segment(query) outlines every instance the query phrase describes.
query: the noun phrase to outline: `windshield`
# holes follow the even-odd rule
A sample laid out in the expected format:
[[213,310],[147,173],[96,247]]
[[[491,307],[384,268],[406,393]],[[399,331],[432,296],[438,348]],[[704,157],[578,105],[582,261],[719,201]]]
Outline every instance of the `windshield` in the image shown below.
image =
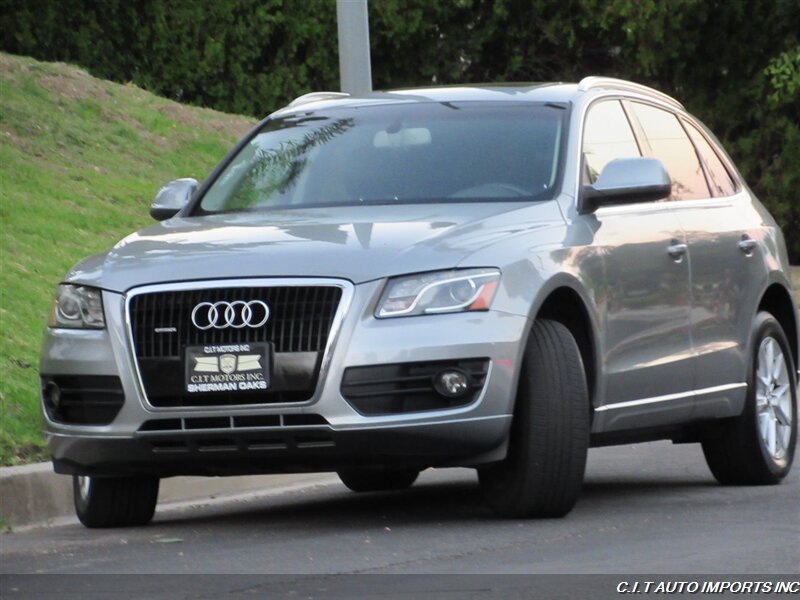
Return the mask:
[[554,105],[466,103],[415,103],[341,108],[303,113],[272,119],[243,147],[208,188],[195,214],[280,208],[433,202],[540,200],[552,197],[558,174],[560,143],[565,110]]

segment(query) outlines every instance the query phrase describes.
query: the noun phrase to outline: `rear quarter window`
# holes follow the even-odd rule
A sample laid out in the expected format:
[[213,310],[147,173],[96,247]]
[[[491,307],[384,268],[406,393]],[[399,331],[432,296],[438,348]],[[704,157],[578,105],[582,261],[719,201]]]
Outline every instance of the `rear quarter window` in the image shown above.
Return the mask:
[[718,153],[714,149],[703,134],[690,122],[683,120],[683,122],[689,135],[705,165],[714,196],[721,197],[733,195],[736,191],[736,186],[733,179],[719,157]]

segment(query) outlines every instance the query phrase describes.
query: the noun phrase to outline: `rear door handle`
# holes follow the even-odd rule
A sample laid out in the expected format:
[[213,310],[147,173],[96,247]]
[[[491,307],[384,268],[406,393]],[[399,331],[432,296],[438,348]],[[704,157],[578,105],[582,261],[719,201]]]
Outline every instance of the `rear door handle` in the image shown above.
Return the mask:
[[738,246],[741,251],[747,255],[751,255],[757,244],[756,240],[753,239],[746,236],[743,236],[742,240],[738,242]]
[[667,252],[671,258],[677,261],[681,259],[686,253],[688,248],[686,243],[674,243],[667,248]]

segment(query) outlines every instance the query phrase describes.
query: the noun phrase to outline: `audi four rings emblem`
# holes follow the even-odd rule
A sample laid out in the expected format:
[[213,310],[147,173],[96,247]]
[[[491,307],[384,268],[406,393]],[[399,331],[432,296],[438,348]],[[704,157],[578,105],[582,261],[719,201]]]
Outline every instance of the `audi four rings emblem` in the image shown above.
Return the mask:
[[270,314],[269,308],[265,302],[259,300],[243,301],[238,300],[230,302],[225,301],[211,302],[202,302],[196,305],[191,314],[192,323],[199,329],[206,330],[213,328],[218,329],[224,329],[230,327],[237,329],[246,327],[255,328],[263,326],[269,318]]

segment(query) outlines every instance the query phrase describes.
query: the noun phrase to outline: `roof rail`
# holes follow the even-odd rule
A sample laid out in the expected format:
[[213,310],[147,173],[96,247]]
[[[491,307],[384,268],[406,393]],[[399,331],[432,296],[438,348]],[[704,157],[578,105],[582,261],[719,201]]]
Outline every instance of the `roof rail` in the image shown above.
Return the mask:
[[302,95],[294,99],[288,106],[296,106],[316,101],[324,100],[328,100],[347,97],[351,95],[344,92],[321,91],[319,92],[313,92]]
[[586,91],[599,88],[618,89],[627,91],[636,92],[655,97],[662,101],[672,105],[680,109],[685,110],[684,106],[677,100],[666,94],[650,87],[640,84],[624,80],[608,77],[590,76],[582,79],[578,85],[578,91]]

